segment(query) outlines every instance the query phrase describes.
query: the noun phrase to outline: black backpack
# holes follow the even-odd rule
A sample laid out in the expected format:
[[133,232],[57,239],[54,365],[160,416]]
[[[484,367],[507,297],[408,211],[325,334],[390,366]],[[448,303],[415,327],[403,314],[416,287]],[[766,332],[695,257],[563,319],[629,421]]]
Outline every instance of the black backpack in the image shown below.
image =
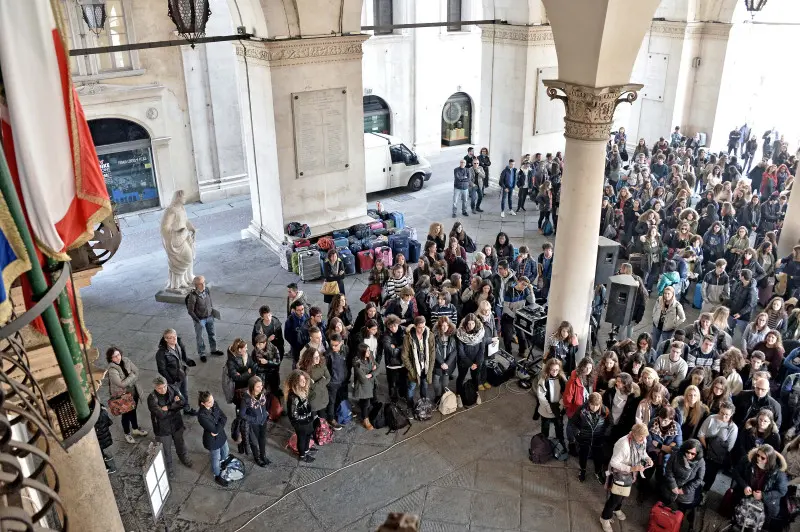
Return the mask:
[[542,434],[540,433],[535,435],[531,438],[529,450],[529,459],[534,463],[540,464],[548,462],[553,456],[551,442]]
[[461,397],[463,407],[469,407],[474,405],[477,403],[478,395],[478,391],[474,381],[471,379],[464,382],[462,386]]
[[365,224],[357,224],[349,227],[350,234],[358,239],[363,239],[367,237],[371,234],[370,228]]
[[369,413],[368,418],[372,426],[376,429],[383,429],[386,425],[386,420],[384,412],[384,404],[381,402],[376,402],[372,407]]
[[403,434],[405,434],[411,429],[411,423],[409,419],[396,403],[387,403],[384,408],[384,415],[386,424],[389,428],[388,434],[399,430],[405,427],[408,427]]

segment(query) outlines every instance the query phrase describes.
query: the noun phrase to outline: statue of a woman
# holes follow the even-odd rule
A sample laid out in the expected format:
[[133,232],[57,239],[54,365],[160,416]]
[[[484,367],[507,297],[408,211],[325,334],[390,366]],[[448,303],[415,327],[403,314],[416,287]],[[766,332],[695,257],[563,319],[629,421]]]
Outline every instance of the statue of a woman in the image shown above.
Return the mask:
[[167,254],[169,273],[169,278],[166,288],[171,291],[185,292],[191,289],[194,276],[193,271],[193,262],[195,254],[195,228],[188,220],[184,204],[184,190],[177,190],[174,194],[173,199],[169,206],[164,212],[161,223],[161,231],[162,243]]

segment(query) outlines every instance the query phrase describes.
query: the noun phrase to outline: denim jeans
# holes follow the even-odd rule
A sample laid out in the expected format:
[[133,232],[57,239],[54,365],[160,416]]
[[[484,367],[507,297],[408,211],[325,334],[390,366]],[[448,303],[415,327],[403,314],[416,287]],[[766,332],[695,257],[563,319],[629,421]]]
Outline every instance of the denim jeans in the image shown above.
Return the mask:
[[198,355],[202,356],[205,352],[205,343],[203,337],[203,328],[207,331],[210,349],[212,352],[217,350],[215,335],[214,317],[209,316],[209,317],[199,321],[193,322],[196,336]]
[[212,472],[215,477],[219,476],[221,471],[220,462],[226,458],[229,454],[229,448],[227,440],[220,449],[214,450],[209,451],[210,460]]
[[513,210],[512,195],[513,197],[513,189],[501,189],[501,211],[505,211],[506,207],[506,202],[507,202],[509,210]]
[[663,340],[669,339],[673,336],[674,330],[668,331],[663,331],[654,326],[651,332],[652,341],[652,345],[656,346]]
[[191,406],[189,401],[188,388],[188,375],[180,382],[178,387],[181,394],[183,396],[184,404],[183,411],[191,411]]
[[[428,394],[427,371],[423,371],[420,376],[420,398],[427,398]],[[409,380],[407,391],[407,398],[411,403],[414,397],[414,393],[417,387],[417,382]]]
[[483,190],[477,187],[475,187],[470,190],[470,205],[473,210],[480,209],[482,201],[484,194]]
[[458,202],[460,198],[462,212],[465,213],[467,212],[467,205],[469,201],[469,191],[466,189],[454,189],[453,194],[453,214],[457,213]]

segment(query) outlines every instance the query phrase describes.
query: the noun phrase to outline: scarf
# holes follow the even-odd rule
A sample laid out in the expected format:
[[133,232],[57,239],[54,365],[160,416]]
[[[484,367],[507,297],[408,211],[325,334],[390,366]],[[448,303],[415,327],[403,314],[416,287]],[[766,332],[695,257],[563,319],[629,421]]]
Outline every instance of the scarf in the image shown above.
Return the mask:
[[478,344],[482,342],[485,334],[485,329],[482,327],[477,327],[476,331],[472,333],[467,333],[463,327],[460,327],[457,331],[456,335],[459,340],[466,345],[470,345],[470,346]]
[[423,332],[422,343],[421,345],[415,329],[411,331],[411,343],[414,357],[414,361],[416,372],[416,378],[418,385],[421,381],[421,376],[423,372],[425,372],[429,354],[428,351],[428,338],[429,330],[427,329]]
[[250,407],[255,409],[260,408],[266,408],[267,394],[262,392],[258,397],[251,396],[250,403]]
[[678,427],[678,423],[673,420],[669,425],[665,427],[661,425],[660,419],[656,419],[650,428],[650,434],[661,437],[663,439],[669,437],[673,437],[677,435]]

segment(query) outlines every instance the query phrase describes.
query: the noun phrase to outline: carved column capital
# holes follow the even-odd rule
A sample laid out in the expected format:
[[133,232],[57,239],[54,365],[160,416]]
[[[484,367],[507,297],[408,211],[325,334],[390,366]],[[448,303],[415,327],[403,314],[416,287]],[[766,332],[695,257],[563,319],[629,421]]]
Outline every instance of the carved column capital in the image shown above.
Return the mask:
[[563,101],[566,109],[565,122],[565,137],[581,140],[602,141],[607,141],[610,135],[615,108],[622,102],[633,103],[637,98],[637,92],[644,86],[640,84],[631,84],[598,88],[580,85],[554,80],[542,80],[547,89],[547,95],[552,99],[558,99]]

